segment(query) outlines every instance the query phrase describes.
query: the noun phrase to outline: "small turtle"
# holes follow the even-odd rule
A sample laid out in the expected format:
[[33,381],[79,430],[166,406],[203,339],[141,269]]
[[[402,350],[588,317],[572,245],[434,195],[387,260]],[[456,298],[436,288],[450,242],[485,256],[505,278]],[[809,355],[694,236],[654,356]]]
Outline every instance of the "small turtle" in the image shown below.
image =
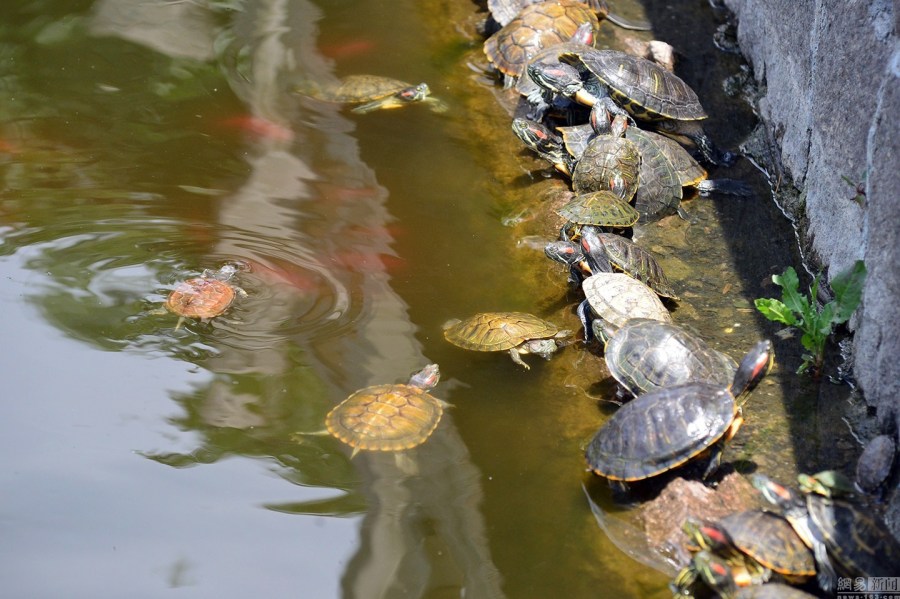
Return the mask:
[[619,408],[599,430],[586,449],[585,454],[589,470],[618,484],[647,479],[667,472],[701,456],[709,455],[709,461],[703,475],[704,480],[717,469],[723,447],[736,433],[743,422],[741,397],[758,383],[770,368],[773,358],[771,342],[762,340],[744,357],[729,386],[698,382],[670,386],[640,396]]
[[718,596],[732,599],[740,588],[754,588],[766,582],[766,572],[755,568],[752,561],[736,558],[726,559],[707,549],[701,549],[692,555],[690,562],[678,572],[670,587],[675,597],[684,597],[705,596],[709,593],[700,594],[697,583],[701,582]]
[[446,340],[461,348],[477,351],[508,351],[513,361],[527,369],[531,367],[520,358],[525,354],[536,354],[547,359],[559,348],[563,345],[562,340],[573,333],[567,330],[559,330],[556,325],[527,313],[515,312],[487,312],[477,314],[464,320],[453,319],[444,325],[444,335]]
[[603,232],[592,226],[586,225],[581,228],[580,246],[586,261],[592,273],[603,272],[621,271],[645,283],[659,295],[675,300],[679,299],[658,262],[652,253],[622,236]]
[[237,263],[227,263],[216,271],[204,270],[200,277],[186,280],[178,283],[170,293],[164,305],[165,309],[180,316],[175,330],[180,328],[186,318],[197,318],[204,322],[223,313],[231,304],[237,295],[246,296],[245,291],[229,282],[239,270],[245,270],[247,266]]
[[484,43],[483,50],[489,61],[504,77],[504,87],[511,87],[517,78],[521,76],[527,62],[542,49],[557,45],[571,39],[580,25],[588,22],[595,35],[599,30],[599,22],[597,14],[587,6],[575,0],[546,0],[523,8],[518,14],[498,31],[491,35]]
[[[814,554],[818,571],[817,578],[820,587],[828,594],[836,589],[838,571],[852,578],[859,577],[894,576],[897,572],[897,565],[900,561],[900,543],[892,536],[883,523],[877,521],[872,513],[846,499],[834,496],[834,489],[828,489],[829,498],[814,491],[814,487],[803,486],[800,493],[777,483],[761,474],[751,476],[751,482],[767,500],[779,507],[788,521]],[[828,481],[823,477],[814,477],[815,482],[828,488]]]
[[430,88],[425,82],[414,85],[392,78],[365,74],[347,76],[341,79],[325,84],[312,81],[305,81],[295,86],[295,92],[322,101],[343,104],[357,105],[351,111],[357,113],[367,113],[375,110],[399,108],[415,102],[427,102],[436,112],[447,109],[443,103],[430,95]]
[[575,192],[580,193],[601,190],[610,190],[625,201],[630,201],[635,194],[638,184],[641,160],[639,147],[624,137],[628,125],[626,116],[616,115],[610,127],[610,135],[599,135],[591,139],[577,163],[572,173],[572,186]]
[[608,190],[601,190],[575,196],[555,212],[567,220],[561,231],[561,239],[570,240],[580,238],[580,228],[585,225],[621,229],[633,226],[641,216],[630,204]]
[[816,572],[813,554],[787,520],[771,512],[760,510],[749,510],[729,515],[715,522],[701,523],[689,520],[685,522],[683,529],[702,549],[708,549],[725,558],[732,556],[737,552],[752,559],[765,570],[776,573],[790,582],[803,583],[815,576]]
[[[487,5],[492,17],[500,26],[504,26],[514,19],[525,7],[541,0],[488,0]],[[641,21],[631,21],[610,13],[606,2],[601,0],[582,0],[599,15],[605,15],[610,22],[624,29],[643,31],[648,31],[652,29],[651,23]]]
[[351,458],[361,450],[376,451],[399,451],[413,448],[425,442],[436,428],[442,417],[444,409],[451,406],[427,392],[438,383],[440,375],[438,364],[431,364],[411,376],[407,384],[386,384],[367,387],[355,392],[331,410],[326,417],[326,428],[331,435],[353,448]]
[[655,292],[643,283],[623,273],[598,273],[584,279],[581,284],[586,298],[578,307],[578,313],[584,327],[585,339],[590,342],[594,335],[594,315],[598,316],[606,326],[618,329],[632,319],[650,319],[663,322],[671,322],[671,316]]
[[891,473],[896,455],[896,446],[892,437],[884,434],[875,437],[869,442],[859,458],[856,468],[856,482],[860,489],[867,493],[875,493],[881,490]]
[[604,352],[607,367],[614,378],[634,396],[689,382],[702,382],[722,387],[727,386],[734,377],[738,365],[731,357],[709,346],[704,340],[673,323],[644,318],[633,318],[621,325],[606,341]]

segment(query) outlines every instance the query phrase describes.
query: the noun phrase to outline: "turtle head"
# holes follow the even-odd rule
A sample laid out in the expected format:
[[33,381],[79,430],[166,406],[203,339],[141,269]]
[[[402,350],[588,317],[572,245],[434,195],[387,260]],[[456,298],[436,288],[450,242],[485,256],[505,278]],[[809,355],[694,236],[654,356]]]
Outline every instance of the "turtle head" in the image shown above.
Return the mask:
[[565,264],[571,267],[584,259],[584,256],[578,244],[570,241],[555,241],[547,244],[544,249],[545,255],[552,260]]
[[716,590],[720,595],[728,597],[733,596],[737,589],[737,584],[735,580],[735,573],[726,561],[722,558],[708,551],[703,550],[695,554],[691,561],[699,576],[710,588]]
[[[617,114],[612,120],[610,124],[610,135],[614,137],[623,137],[628,126],[628,117],[623,114]],[[593,115],[593,108],[592,113]]]
[[682,529],[699,550],[721,551],[734,545],[730,537],[723,527],[715,523],[702,522],[688,518],[683,524]]
[[522,118],[515,118],[512,123],[512,129],[515,135],[530,149],[541,154],[554,151],[563,147],[563,142],[561,138],[540,122]]
[[578,26],[569,41],[576,43],[580,43],[589,46],[593,46],[596,38],[595,34],[595,30],[591,21],[587,21]]
[[770,370],[774,361],[774,353],[771,342],[767,339],[759,342],[748,352],[739,365],[730,388],[732,395],[737,398],[747,392],[751,391]]
[[[544,339],[533,339],[529,340],[524,343],[524,349],[527,349],[527,353],[535,354],[547,360],[551,358],[552,354],[562,345],[557,342],[556,336],[552,338]],[[570,331],[565,331],[565,333],[570,334]]]
[[430,389],[434,387],[439,380],[440,376],[439,366],[436,364],[429,364],[419,371],[413,374],[410,378],[408,384],[423,389]]
[[596,134],[601,135],[609,135],[611,130],[612,116],[604,102],[598,102],[591,107],[591,111],[589,117],[589,123]]
[[408,87],[396,93],[396,97],[403,102],[410,103],[424,100],[430,93],[430,87],[424,82],[417,85]]
[[798,483],[801,491],[805,493],[812,493],[831,498],[848,496],[854,494],[854,489],[852,481],[846,476],[840,472],[835,470],[827,470],[811,475],[802,473],[798,475]]
[[526,69],[528,76],[543,90],[570,98],[574,98],[584,87],[577,69],[569,65],[560,63],[544,63],[536,62],[529,65]]
[[798,493],[787,487],[776,482],[762,474],[757,473],[751,476],[750,482],[762,495],[765,499],[774,505],[786,510],[791,508],[802,502]]

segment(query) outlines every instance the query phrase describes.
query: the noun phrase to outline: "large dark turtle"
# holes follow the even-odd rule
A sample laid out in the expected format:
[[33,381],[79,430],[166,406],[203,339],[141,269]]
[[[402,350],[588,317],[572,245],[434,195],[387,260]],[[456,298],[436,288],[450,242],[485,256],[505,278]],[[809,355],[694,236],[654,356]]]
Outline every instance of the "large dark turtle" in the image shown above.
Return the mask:
[[440,375],[438,365],[432,363],[411,376],[407,384],[386,384],[367,387],[352,394],[328,413],[326,417],[326,428],[331,435],[353,448],[351,458],[360,450],[379,451],[395,451],[413,448],[425,442],[436,428],[448,404],[427,392],[437,384]]
[[570,40],[580,25],[589,22],[595,34],[599,31],[599,22],[597,14],[587,6],[575,0],[548,0],[524,7],[515,17],[485,41],[483,49],[489,61],[504,77],[504,86],[509,88],[522,73],[528,61],[541,50]]
[[381,109],[399,108],[415,102],[428,102],[433,110],[440,111],[445,109],[444,104],[430,95],[430,90],[426,82],[414,85],[393,78],[364,74],[360,75],[352,75],[327,83],[304,81],[295,86],[295,92],[322,101],[343,104],[356,105],[351,112],[365,113]]
[[242,289],[233,285],[230,281],[238,271],[246,268],[243,264],[227,263],[217,270],[204,270],[201,277],[189,279],[178,283],[168,296],[164,305],[165,309],[180,316],[175,328],[178,329],[186,318],[195,318],[205,321],[220,315],[230,306],[237,295],[247,295]]
[[704,382],[725,388],[733,378],[738,365],[731,357],[711,347],[701,338],[673,323],[657,319],[633,318],[624,323],[607,339],[604,354],[608,369],[615,379],[632,394],[636,395],[690,382]]
[[749,510],[732,514],[714,522],[701,523],[690,521],[685,522],[684,531],[701,546],[727,558],[736,551],[751,558],[765,569],[778,574],[790,582],[804,583],[816,575],[814,555],[786,519],[772,512],[760,510]]
[[[530,73],[535,82],[552,92],[562,94],[589,106],[601,102],[614,113],[620,113],[622,108],[638,120],[652,124],[659,131],[680,141],[687,140],[696,145],[706,159],[715,164],[730,164],[737,156],[717,149],[700,124],[707,116],[695,92],[682,80],[664,68],[649,60],[613,50],[591,50],[560,53],[560,62],[574,66],[578,72],[576,77],[566,70],[553,71],[551,76],[541,78],[540,73]],[[601,94],[593,93],[598,87],[592,78],[600,82]]]
[[644,480],[667,472],[703,455],[711,456],[703,477],[707,477],[717,469],[723,447],[736,433],[742,422],[742,402],[737,399],[757,384],[768,371],[772,361],[772,349],[770,341],[761,341],[743,359],[729,387],[700,382],[672,386],[642,395],[619,408],[599,430],[586,449],[586,458],[589,469],[611,481],[627,482]]
[[611,191],[626,201],[630,201],[635,194],[638,184],[641,160],[640,151],[636,144],[623,137],[627,128],[627,118],[622,115],[616,115],[611,125],[610,135],[599,135],[591,139],[577,163],[572,173],[572,187],[577,194],[601,190]]
[[527,313],[517,312],[488,312],[477,314],[464,320],[451,320],[444,325],[444,336],[447,341],[462,348],[477,351],[508,351],[513,361],[527,369],[531,367],[520,358],[525,354],[536,354],[547,359],[562,345],[561,340],[572,335],[571,331],[561,330],[554,324]]
[[597,273],[582,280],[582,289],[586,298],[579,306],[577,311],[584,327],[585,339],[589,341],[594,337],[594,315],[601,319],[602,330],[618,329],[633,319],[649,319],[664,322],[671,322],[671,315],[662,303],[656,293],[645,284],[623,273]]
[[581,228],[580,246],[586,261],[592,273],[603,272],[621,271],[643,282],[661,296],[676,300],[678,296],[672,287],[663,270],[652,253],[622,236],[603,232],[596,227],[586,225]]
[[[751,478],[752,484],[759,489],[767,500],[781,508],[785,517],[805,543],[813,550],[818,570],[817,579],[821,588],[827,593],[835,591],[838,573],[851,577],[895,577],[900,559],[900,544],[887,529],[883,522],[878,522],[870,511],[844,498],[823,496],[810,487],[802,488],[802,493],[779,484],[759,473]],[[822,483],[823,479],[819,478],[815,482]]]

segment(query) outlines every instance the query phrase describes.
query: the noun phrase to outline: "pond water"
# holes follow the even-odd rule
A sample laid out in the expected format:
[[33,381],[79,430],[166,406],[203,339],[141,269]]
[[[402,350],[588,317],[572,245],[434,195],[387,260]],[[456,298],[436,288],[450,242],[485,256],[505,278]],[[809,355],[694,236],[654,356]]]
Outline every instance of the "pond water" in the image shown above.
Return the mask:
[[[483,64],[476,24],[485,14],[469,0],[239,0],[214,2],[130,0],[7,0],[0,12],[0,251],[3,396],[0,573],[6,596],[155,597],[182,587],[190,596],[413,597],[665,597],[667,577],[626,558],[598,529],[583,493],[583,446],[615,406],[602,358],[575,345],[526,372],[503,355],[468,353],[444,342],[440,326],[448,319],[488,310],[527,310],[571,329],[579,326],[563,269],[545,259],[536,242],[554,237],[545,199],[566,185],[512,137],[501,91],[469,66]],[[752,298],[776,293],[768,277],[799,261],[793,231],[772,200],[769,182],[744,159],[726,173],[753,185],[754,198],[688,200],[688,220],[671,218],[636,231],[636,239],[657,253],[683,298],[673,315],[734,358],[778,330],[752,310]],[[793,375],[800,361],[797,339],[775,338],[779,365],[749,400],[746,426],[724,457],[783,476],[841,458],[847,430],[822,413],[816,388]],[[434,393],[453,405],[430,441],[403,456],[351,452],[321,431],[325,414],[352,391],[368,385],[402,381],[429,361],[439,363],[444,377]],[[659,3],[618,3],[616,13],[653,22],[656,36],[679,48],[679,73],[696,89],[712,115],[709,128],[724,147],[736,147],[755,125],[748,103],[723,91],[723,80],[740,72],[738,59],[711,46],[717,17],[704,2],[688,12]],[[449,108],[441,114],[420,106],[363,115],[289,93],[292,84],[360,73],[427,82]],[[246,293],[223,317],[176,327],[177,317],[157,311],[177,282],[233,260],[249,266],[235,280]],[[604,23],[604,44],[618,44],[622,32]]]

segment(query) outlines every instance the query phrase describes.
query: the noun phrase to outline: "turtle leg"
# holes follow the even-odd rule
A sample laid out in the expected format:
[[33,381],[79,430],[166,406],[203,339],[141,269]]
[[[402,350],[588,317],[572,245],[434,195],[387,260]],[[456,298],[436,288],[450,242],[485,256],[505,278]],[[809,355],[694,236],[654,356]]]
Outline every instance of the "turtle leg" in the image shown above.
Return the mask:
[[521,359],[519,350],[514,347],[509,350],[510,356],[514,362],[520,365],[527,370],[531,367]]
[[587,299],[585,299],[577,307],[576,311],[583,326],[584,332],[585,343],[592,341],[594,337],[592,329],[592,322],[594,318],[590,305]]
[[703,474],[702,479],[705,480],[715,472],[718,468],[721,460],[721,456],[726,443],[732,439],[740,428],[743,422],[742,412],[739,409],[733,421],[721,439],[711,447],[709,462],[706,469]]

